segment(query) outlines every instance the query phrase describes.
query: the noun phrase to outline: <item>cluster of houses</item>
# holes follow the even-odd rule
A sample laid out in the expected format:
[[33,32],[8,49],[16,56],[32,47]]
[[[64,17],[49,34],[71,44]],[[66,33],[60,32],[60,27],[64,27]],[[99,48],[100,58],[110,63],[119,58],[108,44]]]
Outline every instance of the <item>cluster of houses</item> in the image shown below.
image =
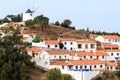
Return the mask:
[[[26,34],[24,34],[23,37],[23,41],[31,43],[31,47],[27,47],[26,50],[27,53],[32,56],[32,60],[36,62],[36,64],[45,68],[49,69],[54,68],[58,68],[60,69],[62,73],[66,73],[74,76],[76,75],[72,72],[76,73],[80,72],[79,77],[75,77],[75,80],[80,80],[82,77],[82,80],[89,80],[102,71],[107,70],[115,71],[118,65],[118,63],[120,60],[120,37],[117,35],[101,35],[96,37],[95,40],[88,39],[84,39],[66,38],[60,38],[60,37],[56,40],[42,40],[44,41],[37,43],[31,41],[35,38],[35,34],[31,36]],[[93,72],[90,74],[94,74],[94,75],[88,78],[86,78],[86,73],[88,72]],[[62,43],[62,48],[60,48],[60,47]],[[98,73],[95,72],[98,71]],[[81,76],[82,73],[83,76]]]
[[[55,68],[59,68],[63,74],[69,74],[73,76],[75,80],[90,80],[98,74],[103,71],[108,70],[114,71],[118,69],[115,69],[119,66],[118,64],[120,60],[120,37],[117,35],[101,35],[97,36],[94,40],[92,39],[82,39],[68,38],[64,38],[58,37],[58,39],[56,40],[44,40],[40,42],[34,42],[32,41],[36,38],[36,34],[34,33],[30,33],[32,34],[21,34],[23,35],[21,40],[30,44],[30,46],[25,48],[27,54],[28,54],[32,57],[32,61],[36,61],[36,65],[43,67],[47,69]],[[33,11],[32,11],[28,9],[23,15],[23,21],[30,20],[28,19],[33,19]],[[4,37],[6,35],[1,29],[0,32],[0,37]],[[0,27],[3,26],[2,24]],[[5,23],[4,25],[6,25]]]

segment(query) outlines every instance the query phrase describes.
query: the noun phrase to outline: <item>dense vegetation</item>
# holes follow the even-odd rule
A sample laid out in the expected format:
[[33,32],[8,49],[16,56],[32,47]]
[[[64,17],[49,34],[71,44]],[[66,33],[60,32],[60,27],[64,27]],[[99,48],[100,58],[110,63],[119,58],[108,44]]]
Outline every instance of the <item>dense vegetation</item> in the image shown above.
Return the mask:
[[46,76],[46,80],[75,80],[70,76],[72,75],[66,74],[62,74],[60,70],[61,69],[53,68],[55,69],[51,69],[47,72]]
[[20,34],[19,29],[15,30],[13,30],[11,35],[8,35],[2,38],[0,38],[0,80],[33,80],[33,79],[26,75],[26,71],[27,67],[32,67],[35,65],[30,61],[31,59],[31,57],[25,53],[24,48],[24,43],[19,39],[21,39],[21,35]]
[[74,27],[70,26],[72,23],[72,21],[68,19],[66,19],[61,23],[58,21],[57,20],[54,24],[58,26],[65,27],[65,28],[74,29],[75,31],[75,27],[73,26]]
[[4,18],[0,20],[0,24],[12,22],[21,22],[22,20],[22,14],[17,14],[19,15],[8,15]]

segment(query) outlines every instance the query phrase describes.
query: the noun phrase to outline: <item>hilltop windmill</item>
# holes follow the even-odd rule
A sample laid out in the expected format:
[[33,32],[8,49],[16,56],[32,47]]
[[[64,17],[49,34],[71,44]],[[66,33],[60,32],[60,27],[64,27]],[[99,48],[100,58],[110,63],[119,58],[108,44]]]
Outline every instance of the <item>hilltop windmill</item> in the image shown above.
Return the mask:
[[34,14],[33,13],[37,12],[35,11],[39,9],[39,8],[38,6],[35,10],[34,8],[34,4],[33,6],[33,10],[29,9],[27,9],[25,13],[23,13],[22,21],[24,21],[24,22],[31,19],[32,21],[34,18]]

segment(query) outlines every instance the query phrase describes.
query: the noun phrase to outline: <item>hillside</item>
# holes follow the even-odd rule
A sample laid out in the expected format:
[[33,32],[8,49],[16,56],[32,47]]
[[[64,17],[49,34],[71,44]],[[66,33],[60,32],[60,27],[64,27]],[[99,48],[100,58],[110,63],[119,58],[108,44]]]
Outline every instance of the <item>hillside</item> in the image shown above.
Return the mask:
[[120,80],[120,78],[117,74],[117,72],[111,71],[104,71],[104,72],[99,74],[95,77],[91,80]]
[[30,68],[30,67],[26,69],[27,75],[35,79],[36,80],[45,80],[46,75],[46,71],[44,69],[35,67],[36,68]]
[[42,38],[45,39],[58,39],[56,38],[61,37],[73,38],[82,39],[80,38],[85,39],[90,37],[90,36],[89,32],[88,32],[81,30],[76,30],[65,28],[60,26],[52,25],[54,24],[49,24],[49,26],[48,27],[44,27],[43,29],[43,33],[42,30],[42,29],[40,25],[35,25],[35,26],[31,28],[27,28],[27,30],[22,31],[25,33],[29,33],[34,32]]

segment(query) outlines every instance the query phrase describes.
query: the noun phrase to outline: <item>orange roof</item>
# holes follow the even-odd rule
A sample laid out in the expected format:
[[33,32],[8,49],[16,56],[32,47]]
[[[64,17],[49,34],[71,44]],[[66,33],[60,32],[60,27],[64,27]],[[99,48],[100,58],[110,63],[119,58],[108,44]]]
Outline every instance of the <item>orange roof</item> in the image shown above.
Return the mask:
[[83,39],[79,40],[81,39],[77,40],[77,43],[96,43],[96,41],[95,40]]
[[45,40],[45,44],[58,44],[60,43],[56,40]]
[[120,52],[120,50],[104,50],[107,52]]
[[26,40],[30,37],[22,37],[22,40]]
[[73,60],[69,61],[56,61],[51,63],[51,65],[86,65],[99,64],[105,64],[100,60]]
[[39,52],[44,49],[41,48],[33,47],[28,47],[24,50],[29,51],[35,52]]
[[116,47],[114,48],[118,47],[116,48],[120,47],[116,44],[106,43],[102,43],[104,44],[100,44],[104,47]]
[[117,35],[103,35],[102,37],[109,39],[119,39],[120,37]]
[[102,50],[104,49],[100,46],[97,46],[97,50]]
[[70,55],[76,56],[74,55],[83,56],[109,56],[107,52],[102,51],[90,52],[83,52],[78,51],[74,52],[70,52]]
[[53,53],[54,55],[61,54],[69,54],[69,51],[60,49],[49,49],[51,50],[47,50],[45,51],[52,55]]
[[116,66],[117,67],[118,66],[118,62],[105,62],[107,66]]
[[63,41],[75,41],[77,39],[73,38],[61,38],[58,40]]

